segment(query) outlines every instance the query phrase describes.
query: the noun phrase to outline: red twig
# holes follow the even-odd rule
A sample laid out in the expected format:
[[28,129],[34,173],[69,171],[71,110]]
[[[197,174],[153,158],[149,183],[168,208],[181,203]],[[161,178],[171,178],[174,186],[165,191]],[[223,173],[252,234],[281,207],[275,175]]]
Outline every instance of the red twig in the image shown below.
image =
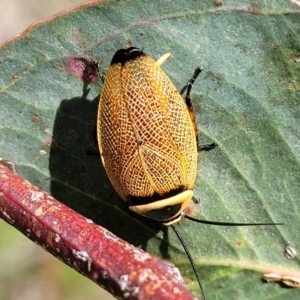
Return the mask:
[[95,224],[90,220],[80,215],[64,205],[45,192],[41,190],[0,164],[0,217],[52,254],[76,270],[102,286],[116,297],[126,299],[141,299],[145,300],[154,299],[158,300],[167,299],[197,299],[181,285],[182,279],[177,268],[172,264],[154,257],[140,249],[133,246],[119,238],[107,230]]

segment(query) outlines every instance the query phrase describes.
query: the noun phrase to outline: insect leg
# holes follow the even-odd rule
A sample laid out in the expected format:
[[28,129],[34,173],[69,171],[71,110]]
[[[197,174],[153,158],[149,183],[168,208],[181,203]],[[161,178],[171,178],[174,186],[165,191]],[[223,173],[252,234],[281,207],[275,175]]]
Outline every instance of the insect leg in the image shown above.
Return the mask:
[[191,118],[193,124],[196,137],[198,151],[209,151],[215,148],[218,145],[215,143],[209,144],[199,145],[198,138],[198,131],[195,116],[194,110],[192,104],[191,97],[190,95],[192,87],[199,74],[202,72],[203,68],[198,66],[195,70],[193,75],[187,84],[181,91],[181,95],[187,90],[185,98],[185,102]]
[[210,143],[212,144],[207,144],[199,145],[198,147],[198,151],[209,151],[213,149],[219,145],[216,143]]
[[190,106],[192,106],[191,99],[190,95],[191,89],[196,79],[201,72],[202,72],[203,68],[201,67],[197,67],[195,70],[193,75],[186,85],[184,86],[180,92],[181,96],[187,89],[187,92],[185,98],[186,105],[189,107]]
[[193,75],[186,85],[183,88],[180,93],[182,96],[185,91],[186,91],[185,101],[191,120],[193,124],[196,139],[197,145],[198,150],[199,148],[199,137],[196,120],[194,111],[190,95],[191,89],[196,79],[203,69],[204,68],[199,68],[198,66],[195,70]]

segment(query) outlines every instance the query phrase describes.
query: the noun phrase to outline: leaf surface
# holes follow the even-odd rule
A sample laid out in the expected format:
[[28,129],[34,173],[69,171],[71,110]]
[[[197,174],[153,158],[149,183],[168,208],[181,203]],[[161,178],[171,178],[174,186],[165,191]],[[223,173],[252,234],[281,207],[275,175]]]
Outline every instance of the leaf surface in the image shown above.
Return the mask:
[[155,60],[168,51],[174,55],[162,67],[180,91],[198,65],[204,67],[204,71],[194,85],[192,94],[197,120],[201,133],[201,144],[215,142],[219,145],[217,149],[201,154],[195,196],[200,199],[200,204],[192,209],[193,216],[209,220],[239,222],[284,222],[284,226],[231,228],[194,224],[186,220],[177,225],[191,251],[202,279],[207,299],[281,299],[286,296],[295,299],[300,291],[296,289],[286,289],[276,284],[261,282],[261,273],[268,272],[290,274],[300,277],[299,258],[287,259],[285,249],[288,244],[300,252],[300,214],[299,199],[300,191],[300,122],[300,71],[300,8],[290,2],[275,1],[255,4],[251,1],[227,1],[222,5],[216,1],[131,1],[110,1],[78,7],[32,27],[18,38],[2,46],[0,50],[0,104],[1,126],[0,156],[16,162],[18,173],[72,208],[126,240],[158,256],[172,260],[186,277],[189,289],[199,292],[190,265],[174,233],[152,221],[131,214],[113,190],[97,155],[91,155],[90,150],[95,148],[93,136],[101,81],[93,72],[90,78],[93,83],[88,86],[82,81],[81,64],[93,67],[92,59],[100,60],[100,71],[105,73],[115,50],[133,45],[141,48]]

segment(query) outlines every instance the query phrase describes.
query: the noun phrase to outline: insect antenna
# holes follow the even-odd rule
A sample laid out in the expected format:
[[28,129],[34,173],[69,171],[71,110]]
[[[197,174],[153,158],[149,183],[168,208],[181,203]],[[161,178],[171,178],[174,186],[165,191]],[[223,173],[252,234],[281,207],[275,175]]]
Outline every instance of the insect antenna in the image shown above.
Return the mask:
[[185,214],[183,214],[183,217],[190,220],[198,223],[214,225],[219,226],[256,226],[277,225],[284,225],[284,223],[243,223],[225,222],[218,222],[214,221],[202,220],[196,219]]
[[[285,225],[282,223],[241,223],[221,222],[202,220],[196,219],[187,215],[184,212],[181,216],[192,221],[199,223],[212,225],[221,226],[257,226],[276,225]],[[170,225],[173,230],[174,231],[183,247],[186,254],[191,265],[195,275],[202,294],[203,300],[207,299],[205,297],[203,288],[201,283],[199,274],[197,271],[196,266],[192,257],[186,244],[175,225]]]
[[175,226],[176,225],[170,225],[173,230],[177,236],[184,249],[187,256],[191,265],[195,275],[203,297],[203,300],[206,300],[204,293],[204,291],[201,283],[199,274],[197,271],[196,266],[194,262],[187,246],[180,234],[178,230]]

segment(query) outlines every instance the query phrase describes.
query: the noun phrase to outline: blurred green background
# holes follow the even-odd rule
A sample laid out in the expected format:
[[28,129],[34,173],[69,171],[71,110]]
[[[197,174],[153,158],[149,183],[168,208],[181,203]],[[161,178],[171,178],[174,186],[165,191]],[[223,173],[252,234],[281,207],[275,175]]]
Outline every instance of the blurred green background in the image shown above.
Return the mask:
[[[101,299],[105,300],[114,299],[112,296],[90,281],[62,263],[29,240],[12,227],[0,219],[0,300],[38,300],[42,299],[53,300]],[[30,25],[35,22],[48,17],[66,8],[82,3],[87,2],[80,0],[63,0],[59,1],[55,0],[0,0],[0,29],[0,44],[24,31]]]

